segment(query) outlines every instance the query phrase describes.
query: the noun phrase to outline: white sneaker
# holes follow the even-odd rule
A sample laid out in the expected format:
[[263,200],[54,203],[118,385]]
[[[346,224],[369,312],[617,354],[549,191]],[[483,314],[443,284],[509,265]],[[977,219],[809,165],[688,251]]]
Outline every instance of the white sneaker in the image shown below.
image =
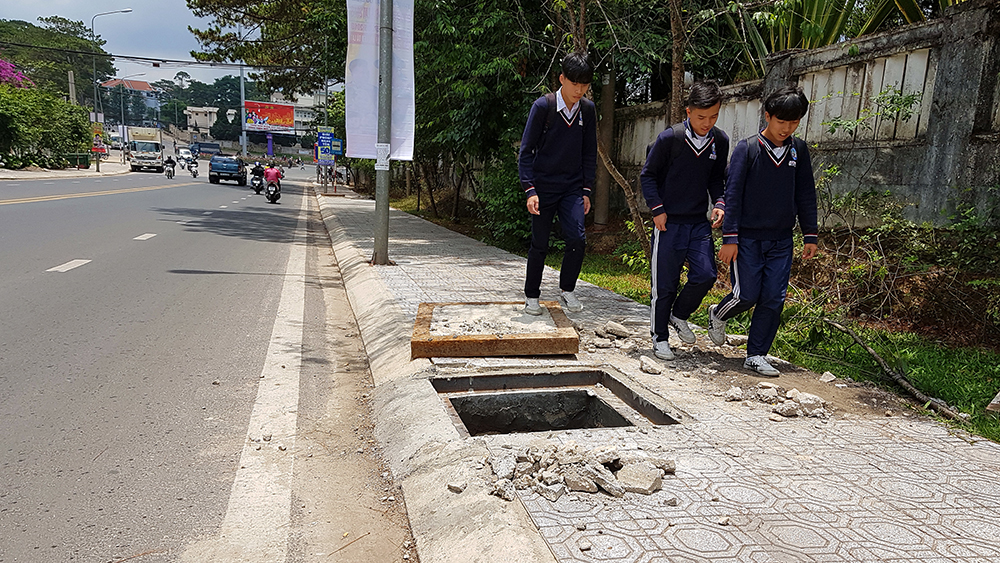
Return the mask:
[[539,303],[539,298],[526,298],[524,312],[530,315],[537,316],[542,316],[543,310]]
[[781,374],[777,369],[770,365],[765,356],[761,355],[747,357],[744,364],[744,367],[754,371],[761,375],[769,377],[777,377]]
[[573,292],[569,292],[563,291],[560,296],[560,300],[568,311],[573,312],[578,312],[583,310],[583,305],[574,294]]
[[680,319],[670,314],[669,321],[669,325],[674,328],[679,339],[683,342],[689,344],[695,343],[696,338],[693,332],[690,328],[686,320]]
[[711,305],[708,310],[709,316],[709,321],[707,331],[714,344],[721,347],[726,341],[726,334],[725,329],[726,325],[726,321],[721,320],[716,317],[715,312],[717,305]]
[[656,357],[664,360],[673,360],[675,356],[670,347],[668,341],[658,341],[654,343],[653,353]]

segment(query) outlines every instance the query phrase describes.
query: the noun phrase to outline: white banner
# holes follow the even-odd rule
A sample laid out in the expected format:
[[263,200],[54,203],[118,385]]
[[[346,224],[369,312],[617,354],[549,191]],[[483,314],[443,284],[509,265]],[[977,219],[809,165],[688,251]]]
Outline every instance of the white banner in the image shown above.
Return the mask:
[[[379,76],[379,0],[347,0],[349,33],[345,74],[347,157],[376,158]],[[415,106],[413,50],[413,24],[414,0],[393,0],[392,118],[391,123],[390,156],[392,160],[412,160],[415,134]]]

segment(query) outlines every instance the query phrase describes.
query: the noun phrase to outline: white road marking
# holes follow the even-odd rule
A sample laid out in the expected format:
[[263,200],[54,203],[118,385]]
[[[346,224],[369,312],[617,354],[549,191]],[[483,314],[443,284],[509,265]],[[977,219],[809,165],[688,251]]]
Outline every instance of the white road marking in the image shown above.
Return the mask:
[[81,182],[79,181],[74,181],[71,183],[75,184],[79,184]]
[[45,270],[48,272],[66,272],[91,262],[91,260],[77,259],[78,260],[73,260],[61,265]]
[[223,209],[227,208],[229,206],[225,205],[221,205],[220,208]]
[[157,236],[156,234],[152,233],[147,233],[136,237],[135,236],[133,240],[145,241]]
[[214,213],[211,211],[207,211],[202,213],[204,215],[211,215]]
[[218,536],[203,544],[190,546],[180,561],[212,561],[216,563],[261,563],[282,562],[287,560],[291,519],[292,474],[295,450],[304,311],[306,246],[305,223],[308,199],[303,197],[294,240],[291,245],[276,316],[244,444],[225,516]]
[[52,185],[55,183],[53,182],[45,182],[45,185]]
[[240,201],[234,201],[231,203],[236,204],[240,203],[238,202]]

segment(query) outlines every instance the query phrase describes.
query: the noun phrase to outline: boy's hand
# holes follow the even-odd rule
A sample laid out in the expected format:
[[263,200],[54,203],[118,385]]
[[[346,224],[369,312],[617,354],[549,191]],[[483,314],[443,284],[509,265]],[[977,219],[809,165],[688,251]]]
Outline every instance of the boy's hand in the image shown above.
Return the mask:
[[666,229],[667,218],[667,214],[663,213],[655,216],[653,218],[654,225],[657,230],[661,231],[665,231]]
[[589,196],[583,196],[584,207],[584,211],[585,215],[588,214],[591,208],[591,202]]
[[539,208],[539,199],[537,195],[533,195],[528,197],[527,202],[527,209],[530,214],[536,215],[540,215]]
[[803,249],[803,253],[802,255],[803,259],[809,259],[815,257],[818,251],[818,248],[816,244],[813,244],[805,244]]
[[721,227],[725,213],[725,211],[721,209],[717,208],[713,208],[711,215],[712,225],[711,223],[712,228],[717,228]]
[[720,261],[727,265],[731,264],[738,254],[738,244],[723,244],[718,255]]

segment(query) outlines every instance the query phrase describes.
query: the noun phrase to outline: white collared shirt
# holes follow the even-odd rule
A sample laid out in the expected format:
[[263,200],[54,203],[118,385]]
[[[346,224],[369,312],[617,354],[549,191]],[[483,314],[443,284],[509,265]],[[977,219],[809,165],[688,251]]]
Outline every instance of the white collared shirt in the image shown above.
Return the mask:
[[572,107],[568,107],[562,95],[562,87],[556,93],[557,111],[562,112],[564,116],[564,119],[570,122],[574,116],[580,104],[580,102],[575,103]]
[[707,132],[705,136],[698,136],[689,125],[685,127],[685,131],[688,138],[691,142],[694,147],[699,151],[702,149],[709,140],[709,136]]

